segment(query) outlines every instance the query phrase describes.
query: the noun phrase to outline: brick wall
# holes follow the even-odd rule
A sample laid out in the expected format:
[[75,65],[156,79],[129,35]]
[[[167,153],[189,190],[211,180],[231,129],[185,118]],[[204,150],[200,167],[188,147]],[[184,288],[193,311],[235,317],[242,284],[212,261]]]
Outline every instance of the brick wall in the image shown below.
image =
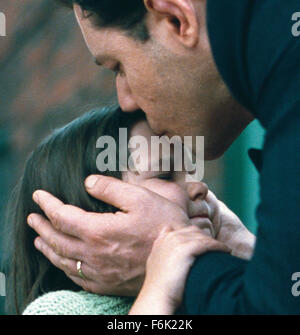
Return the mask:
[[92,106],[104,104],[114,97],[113,78],[109,73],[96,68],[84,43],[72,11],[61,7],[51,0],[25,0],[21,1],[8,1],[0,6],[0,11],[5,13],[7,22],[7,36],[0,39],[0,127],[10,127],[11,131],[10,139],[14,148],[18,151],[21,165],[22,159],[36,142],[55,126],[65,123]]

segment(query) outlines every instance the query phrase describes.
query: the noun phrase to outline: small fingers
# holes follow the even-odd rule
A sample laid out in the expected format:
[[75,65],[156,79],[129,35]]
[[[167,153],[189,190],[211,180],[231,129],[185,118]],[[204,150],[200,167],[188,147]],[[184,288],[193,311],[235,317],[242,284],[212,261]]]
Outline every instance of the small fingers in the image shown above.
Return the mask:
[[223,243],[220,242],[206,235],[199,235],[192,238],[187,238],[185,242],[182,245],[183,253],[186,253],[191,254],[195,256],[198,256],[205,253],[214,251],[218,251],[226,253],[231,253],[232,250]]
[[[188,253],[201,254],[210,251],[219,251],[229,253],[232,251],[229,247],[213,238],[202,231],[202,229],[196,226],[188,226],[182,229],[174,231],[168,231],[166,227],[164,234],[160,235],[162,242],[167,244],[171,248],[179,248]],[[161,241],[156,241],[159,243]]]
[[201,243],[195,243],[195,245],[193,247],[195,251],[196,254],[200,253],[205,253],[211,251],[218,251],[226,253],[231,253],[232,250],[229,247],[222,243],[217,241],[211,240],[205,240],[203,239],[199,241]]
[[167,235],[170,237],[180,237],[189,236],[193,238],[196,235],[201,235],[199,236],[205,235],[201,229],[197,226],[193,225],[189,225],[182,228],[175,230],[170,226],[168,226],[164,227],[162,231],[163,235]]

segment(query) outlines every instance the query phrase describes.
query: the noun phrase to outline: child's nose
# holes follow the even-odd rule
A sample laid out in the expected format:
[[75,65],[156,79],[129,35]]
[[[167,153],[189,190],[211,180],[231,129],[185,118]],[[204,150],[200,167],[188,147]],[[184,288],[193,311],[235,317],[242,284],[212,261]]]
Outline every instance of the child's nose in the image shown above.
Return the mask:
[[199,197],[202,201],[203,200],[206,198],[208,191],[208,187],[205,183],[201,182],[196,182],[198,183],[189,183],[188,186],[188,192],[190,199],[194,201],[195,200]]

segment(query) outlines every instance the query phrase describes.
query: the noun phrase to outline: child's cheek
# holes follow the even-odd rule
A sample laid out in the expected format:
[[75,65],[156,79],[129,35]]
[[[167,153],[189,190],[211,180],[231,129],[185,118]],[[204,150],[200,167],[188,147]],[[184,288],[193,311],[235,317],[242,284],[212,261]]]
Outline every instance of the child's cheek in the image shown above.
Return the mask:
[[189,200],[187,192],[179,186],[177,184],[170,182],[154,178],[149,180],[148,180],[143,183],[143,187],[144,187],[155,193],[156,193],[165,198],[175,203],[179,206],[187,213],[188,204],[188,200]]

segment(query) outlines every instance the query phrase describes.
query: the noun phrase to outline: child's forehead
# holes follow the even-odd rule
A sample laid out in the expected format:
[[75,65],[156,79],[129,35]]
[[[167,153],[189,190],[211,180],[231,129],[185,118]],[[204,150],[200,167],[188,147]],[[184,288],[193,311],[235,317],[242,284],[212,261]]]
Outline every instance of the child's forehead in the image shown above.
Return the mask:
[[147,121],[145,120],[139,120],[131,127],[130,136],[130,137],[137,136],[144,136],[146,139],[151,141],[151,136],[156,136],[155,134],[150,127]]
[[[148,171],[163,171],[161,170],[167,171],[162,167],[169,166],[169,171],[173,171],[174,159],[175,156],[181,160],[182,160],[183,148],[181,148],[179,156],[174,154],[174,147],[170,143],[169,138],[165,136],[160,137],[155,134],[150,127],[146,120],[140,120],[133,126],[129,135],[129,152],[131,153],[136,152],[136,148],[138,147],[139,162],[139,166],[138,170],[142,168]],[[142,137],[143,141],[140,141]]]

